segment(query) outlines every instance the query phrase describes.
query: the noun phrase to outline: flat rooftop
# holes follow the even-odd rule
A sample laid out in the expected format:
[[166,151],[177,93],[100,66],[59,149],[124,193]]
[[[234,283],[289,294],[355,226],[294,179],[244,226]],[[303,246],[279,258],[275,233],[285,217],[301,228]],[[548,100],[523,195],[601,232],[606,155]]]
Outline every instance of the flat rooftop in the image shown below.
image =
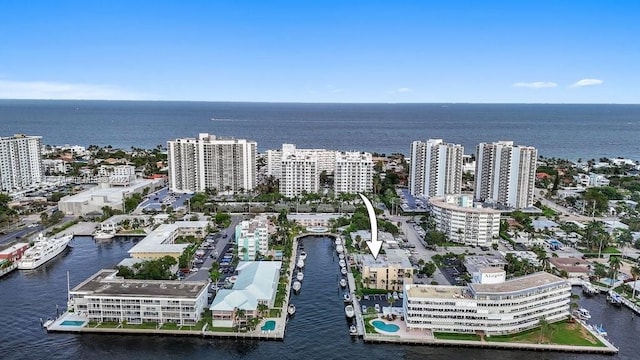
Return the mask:
[[403,268],[408,269],[413,267],[407,256],[405,251],[401,249],[385,249],[385,254],[379,254],[376,260],[371,254],[365,254],[360,256],[363,266],[374,268],[385,268],[390,265],[394,265],[399,268]]
[[188,228],[190,229],[199,228],[206,229],[208,222],[206,221],[178,221],[171,224],[163,224],[150,233],[137,244],[129,250],[129,254],[140,253],[182,253],[189,244],[175,244],[170,242],[171,236],[177,231]]
[[513,293],[535,288],[542,287],[558,283],[566,282],[564,280],[554,275],[544,272],[538,272],[536,273],[508,280],[503,283],[491,284],[480,284],[472,283],[468,285],[476,294],[485,293]]
[[95,296],[100,295],[115,297],[162,297],[185,298],[196,298],[200,292],[207,289],[208,283],[205,281],[186,281],[164,280],[141,280],[125,279],[116,277],[117,270],[109,269],[102,269],[91,277],[75,287],[70,291],[77,292],[88,293]]
[[408,289],[408,293],[409,297],[418,298],[427,298],[450,299],[461,299],[465,298],[468,299],[470,298],[467,294],[467,288],[462,286],[449,286],[427,285],[421,285],[419,286],[412,286]]

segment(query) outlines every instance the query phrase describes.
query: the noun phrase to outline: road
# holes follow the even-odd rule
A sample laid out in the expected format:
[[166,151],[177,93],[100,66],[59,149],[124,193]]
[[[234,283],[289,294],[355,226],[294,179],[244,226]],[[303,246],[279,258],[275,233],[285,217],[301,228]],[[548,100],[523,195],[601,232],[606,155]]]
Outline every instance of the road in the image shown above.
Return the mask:
[[[207,250],[204,259],[204,263],[199,266],[199,271],[191,273],[185,277],[185,280],[192,281],[205,281],[209,279],[209,270],[211,269],[213,262],[217,262],[221,256],[223,256],[225,248],[228,244],[234,241],[235,228],[244,217],[241,215],[232,215],[230,226],[220,231],[215,237],[216,238],[214,249]],[[209,255],[217,253],[219,256],[213,258]]]

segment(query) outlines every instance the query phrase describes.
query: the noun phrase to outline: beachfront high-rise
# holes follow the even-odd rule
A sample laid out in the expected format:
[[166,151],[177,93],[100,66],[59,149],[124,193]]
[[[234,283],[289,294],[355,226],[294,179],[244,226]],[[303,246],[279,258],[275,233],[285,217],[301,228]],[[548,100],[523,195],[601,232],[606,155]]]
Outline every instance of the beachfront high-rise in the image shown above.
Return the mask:
[[0,191],[7,192],[13,192],[27,188],[41,183],[43,179],[43,166],[41,154],[41,136],[28,136],[19,134],[11,137],[0,137]]
[[322,149],[298,149],[292,144],[283,144],[282,150],[267,150],[267,174],[279,179],[280,191],[285,197],[294,197],[306,193],[315,193],[320,192],[320,177],[322,173],[334,176],[334,194],[345,193],[371,192],[373,182],[373,163],[371,154],[364,152],[344,152]]
[[373,181],[373,165],[372,154],[363,152],[338,152],[335,159],[334,182],[334,192],[336,195],[342,193],[367,193],[372,191]]
[[460,193],[462,185],[463,154],[464,152],[463,146],[456,144],[444,143],[442,139],[430,139],[426,142],[420,141],[413,141],[411,148],[411,159],[410,178],[409,182],[410,192],[413,196],[425,196],[429,197]]
[[480,143],[477,147],[474,198],[479,201],[492,203],[498,206],[517,209],[531,207],[533,203],[537,154],[535,147],[514,145],[513,141],[500,141],[493,143]]
[[183,138],[168,142],[169,183],[171,191],[182,192],[203,192],[207,189],[215,189],[219,192],[232,191],[236,192],[252,190],[256,183],[256,164],[257,146],[256,142],[244,139],[222,138],[202,132],[197,138]]

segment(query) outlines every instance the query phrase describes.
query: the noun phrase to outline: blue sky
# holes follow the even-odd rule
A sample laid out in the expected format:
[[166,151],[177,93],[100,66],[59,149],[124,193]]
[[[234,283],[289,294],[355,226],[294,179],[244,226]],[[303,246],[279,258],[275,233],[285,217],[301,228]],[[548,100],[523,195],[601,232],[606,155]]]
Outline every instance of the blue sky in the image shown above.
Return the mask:
[[348,102],[605,103],[640,103],[640,1],[570,1],[346,1],[134,1],[37,1],[5,0],[0,3],[0,98],[199,100],[204,101]]

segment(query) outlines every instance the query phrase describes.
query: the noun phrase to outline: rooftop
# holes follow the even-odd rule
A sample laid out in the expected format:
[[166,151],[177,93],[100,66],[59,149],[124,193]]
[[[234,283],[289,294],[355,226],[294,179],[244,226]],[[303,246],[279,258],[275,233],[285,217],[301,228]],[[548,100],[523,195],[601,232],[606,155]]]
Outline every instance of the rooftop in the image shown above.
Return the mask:
[[564,280],[546,272],[538,272],[536,273],[508,280],[503,283],[493,284],[480,284],[472,283],[468,285],[476,294],[485,293],[513,293],[535,288],[548,286],[553,284],[566,282]]
[[204,281],[186,281],[164,280],[142,280],[124,279],[120,277],[116,277],[117,270],[109,269],[103,269],[72,289],[72,292],[90,293],[92,295],[139,297],[159,297],[182,298],[196,298],[200,292],[207,290],[208,282]]
[[163,224],[150,233],[137,244],[128,251],[130,254],[137,253],[147,253],[152,252],[163,253],[167,252],[176,253],[180,253],[190,244],[176,244],[172,243],[172,236],[176,231],[187,228],[191,229],[196,228],[204,229],[208,226],[208,221],[178,221],[171,224]]
[[407,256],[405,251],[400,249],[385,249],[385,254],[379,254],[376,260],[371,254],[360,255],[359,258],[363,266],[374,268],[385,268],[391,265],[395,266],[399,268],[406,268],[404,269],[412,268],[412,265]]
[[232,289],[219,290],[210,307],[211,311],[234,311],[234,309],[253,310],[257,310],[258,300],[266,301],[268,302],[273,298],[278,285],[279,273],[282,263],[278,261],[244,261],[239,263],[236,269],[239,273]]
[[469,298],[469,296],[466,296],[466,287],[460,286],[449,286],[427,285],[407,285],[408,287],[407,294],[408,292],[409,297],[418,298],[432,298],[449,299],[458,298],[460,299],[465,298]]

